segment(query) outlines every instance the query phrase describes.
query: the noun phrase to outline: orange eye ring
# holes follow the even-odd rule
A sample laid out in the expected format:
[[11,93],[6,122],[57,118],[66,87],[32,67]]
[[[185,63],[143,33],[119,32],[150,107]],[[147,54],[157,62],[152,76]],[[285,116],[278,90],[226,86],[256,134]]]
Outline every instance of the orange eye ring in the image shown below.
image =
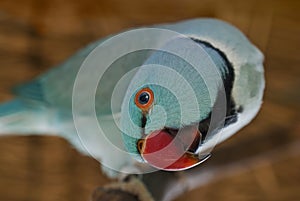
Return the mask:
[[137,92],[135,98],[135,104],[143,111],[148,111],[152,105],[154,100],[154,96],[153,92],[150,88],[146,87],[148,88],[144,88]]

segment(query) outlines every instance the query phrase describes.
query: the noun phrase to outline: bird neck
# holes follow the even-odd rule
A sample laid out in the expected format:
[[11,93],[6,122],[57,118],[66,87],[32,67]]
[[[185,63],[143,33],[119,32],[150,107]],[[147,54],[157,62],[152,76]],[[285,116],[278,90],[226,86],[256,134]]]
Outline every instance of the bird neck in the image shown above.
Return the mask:
[[[237,112],[236,110],[235,103],[232,96],[232,90],[235,77],[235,74],[233,66],[228,59],[225,53],[208,42],[193,38],[190,38],[194,41],[204,49],[209,55],[212,59],[219,71],[222,77],[224,89],[225,89],[225,92],[227,104],[225,122],[224,121],[225,126],[226,126],[237,121]],[[206,118],[199,122],[198,130],[202,133],[202,142],[204,141],[207,134],[208,129],[210,125],[211,117],[211,112]]]

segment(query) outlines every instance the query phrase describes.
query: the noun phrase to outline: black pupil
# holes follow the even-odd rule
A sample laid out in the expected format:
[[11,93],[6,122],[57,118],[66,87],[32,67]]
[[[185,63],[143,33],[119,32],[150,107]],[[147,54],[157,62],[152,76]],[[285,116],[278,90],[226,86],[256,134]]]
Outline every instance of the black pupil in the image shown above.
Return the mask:
[[140,104],[147,104],[150,98],[150,97],[149,93],[145,92],[144,92],[140,94],[139,99],[138,99]]

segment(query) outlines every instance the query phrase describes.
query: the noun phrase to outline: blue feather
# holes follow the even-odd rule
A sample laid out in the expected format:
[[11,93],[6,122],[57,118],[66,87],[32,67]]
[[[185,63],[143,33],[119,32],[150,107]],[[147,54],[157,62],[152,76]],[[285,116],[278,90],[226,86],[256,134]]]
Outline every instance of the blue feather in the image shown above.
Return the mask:
[[13,93],[20,97],[27,99],[34,100],[42,102],[46,100],[45,99],[42,82],[38,79],[35,80],[21,85],[20,85],[14,88],[13,89]]
[[27,110],[27,106],[24,103],[24,102],[18,99],[15,99],[15,100],[1,104],[0,107],[0,118],[6,116],[22,112]]

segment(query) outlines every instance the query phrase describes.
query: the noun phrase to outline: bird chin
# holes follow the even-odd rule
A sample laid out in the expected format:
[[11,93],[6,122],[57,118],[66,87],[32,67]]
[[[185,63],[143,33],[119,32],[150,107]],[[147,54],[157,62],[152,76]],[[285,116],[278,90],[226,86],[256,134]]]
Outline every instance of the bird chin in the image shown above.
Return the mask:
[[185,170],[195,166],[207,159],[207,157],[200,156],[195,153],[198,148],[200,144],[201,134],[198,130],[197,124],[191,126],[187,126],[181,129],[163,128],[165,129],[155,131],[147,135],[145,139],[141,139],[139,145],[140,154],[145,161],[152,166],[159,169],[170,171],[174,171]]

